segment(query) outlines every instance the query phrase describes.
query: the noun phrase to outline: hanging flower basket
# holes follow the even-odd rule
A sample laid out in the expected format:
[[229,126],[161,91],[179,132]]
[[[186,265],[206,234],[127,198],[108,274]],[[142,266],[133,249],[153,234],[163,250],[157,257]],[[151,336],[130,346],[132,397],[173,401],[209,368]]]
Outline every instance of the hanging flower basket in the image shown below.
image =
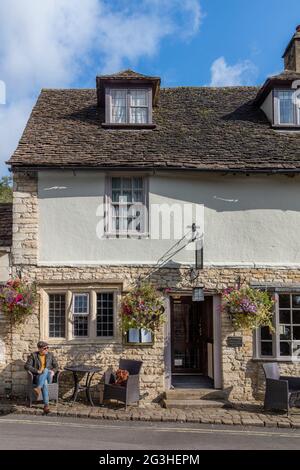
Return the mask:
[[259,327],[268,326],[272,332],[273,328],[272,320],[273,316],[274,300],[272,300],[268,292],[252,288],[249,286],[245,285],[238,288],[229,288],[222,292],[222,310],[227,312],[232,319],[235,330],[246,329],[254,330]]
[[14,324],[22,323],[26,317],[30,315],[32,311],[36,298],[36,290],[35,285],[18,279],[12,279],[7,282],[5,286],[0,289],[0,309],[9,320]]
[[150,283],[145,283],[137,287],[136,287],[123,297],[121,307],[121,325],[124,334],[127,334],[130,329],[142,329],[149,332],[154,333],[157,329],[164,321],[164,302],[162,297]]

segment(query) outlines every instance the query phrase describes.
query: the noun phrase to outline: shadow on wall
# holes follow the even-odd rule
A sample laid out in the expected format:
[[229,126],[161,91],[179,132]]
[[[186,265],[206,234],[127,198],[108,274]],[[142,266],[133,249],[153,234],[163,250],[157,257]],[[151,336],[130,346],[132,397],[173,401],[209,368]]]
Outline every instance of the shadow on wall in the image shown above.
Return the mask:
[[[66,366],[83,364],[102,368],[102,370],[94,375],[91,390],[92,397],[95,405],[100,404],[100,392],[102,387],[103,373],[110,368],[117,370],[120,358],[138,359],[137,354],[133,354],[126,349],[122,349],[122,344],[117,344],[99,345],[92,345],[93,349],[84,345],[79,345],[73,346],[65,345],[61,348],[56,347],[50,348],[58,360],[59,368],[62,372],[60,376],[59,387],[59,398],[67,401],[71,398],[74,388],[73,373],[63,369]],[[15,400],[23,404],[27,401],[27,373],[24,368],[25,360],[18,359],[7,364],[0,372],[0,396],[7,399]],[[77,401],[83,401],[83,403],[87,403],[85,392],[80,392]],[[86,374],[79,375],[81,383],[85,384]],[[142,398],[146,398],[149,394],[142,390]]]
[[254,360],[249,360],[246,365],[245,374],[245,380],[248,385],[249,381],[251,383],[252,395],[254,399],[260,401],[264,399],[265,385],[265,381],[262,367],[261,363],[252,361]]

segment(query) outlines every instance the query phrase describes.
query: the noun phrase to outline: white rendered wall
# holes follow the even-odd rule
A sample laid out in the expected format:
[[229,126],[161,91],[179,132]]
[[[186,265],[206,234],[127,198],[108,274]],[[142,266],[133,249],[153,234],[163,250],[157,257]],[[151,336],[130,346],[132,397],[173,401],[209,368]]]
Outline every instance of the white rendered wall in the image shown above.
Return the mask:
[[269,121],[269,122],[273,124],[273,92],[271,91],[268,95],[265,100],[261,106],[261,108],[267,117]]
[[[149,205],[160,203],[175,204],[191,204],[194,208],[204,206],[204,247],[205,261],[206,265],[245,266],[283,266],[300,265],[300,179],[283,176],[255,176],[191,175],[158,174],[149,177]],[[100,172],[60,172],[39,173],[39,263],[44,264],[122,264],[155,263],[164,252],[173,244],[175,240],[131,239],[98,239],[96,232],[96,227],[99,220],[97,209],[104,199],[105,175]],[[174,258],[175,263],[189,263],[194,261],[194,250],[185,250]],[[151,233],[155,229],[151,225]]]
[[0,283],[5,282],[8,280],[10,272],[9,259],[9,254],[4,252],[1,252],[0,250]]

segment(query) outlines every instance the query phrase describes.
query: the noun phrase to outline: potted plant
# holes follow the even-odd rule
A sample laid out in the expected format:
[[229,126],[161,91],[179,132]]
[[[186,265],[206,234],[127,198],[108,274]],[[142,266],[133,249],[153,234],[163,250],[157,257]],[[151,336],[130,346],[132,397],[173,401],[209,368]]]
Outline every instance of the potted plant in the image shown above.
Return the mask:
[[162,296],[159,294],[151,283],[143,283],[133,289],[123,297],[121,305],[121,324],[124,335],[127,337],[127,342],[132,343],[152,343],[152,336],[157,329],[164,321],[164,308]]
[[22,323],[26,317],[31,314],[36,298],[36,290],[35,285],[17,278],[8,281],[0,290],[0,309],[9,320],[10,320],[11,324],[15,324]]
[[267,291],[252,288],[247,285],[236,288],[228,288],[222,292],[222,310],[227,312],[232,319],[233,325],[236,330],[244,329],[253,330],[259,327],[268,326],[272,332],[273,328],[272,320],[273,316],[274,300],[272,299]]

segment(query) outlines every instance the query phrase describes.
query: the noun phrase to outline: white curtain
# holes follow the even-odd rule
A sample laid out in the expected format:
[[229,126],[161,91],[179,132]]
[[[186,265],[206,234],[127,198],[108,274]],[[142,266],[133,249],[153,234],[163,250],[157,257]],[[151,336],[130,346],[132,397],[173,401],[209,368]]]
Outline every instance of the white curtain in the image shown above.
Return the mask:
[[122,123],[126,122],[126,90],[112,90],[112,122],[117,123]]

